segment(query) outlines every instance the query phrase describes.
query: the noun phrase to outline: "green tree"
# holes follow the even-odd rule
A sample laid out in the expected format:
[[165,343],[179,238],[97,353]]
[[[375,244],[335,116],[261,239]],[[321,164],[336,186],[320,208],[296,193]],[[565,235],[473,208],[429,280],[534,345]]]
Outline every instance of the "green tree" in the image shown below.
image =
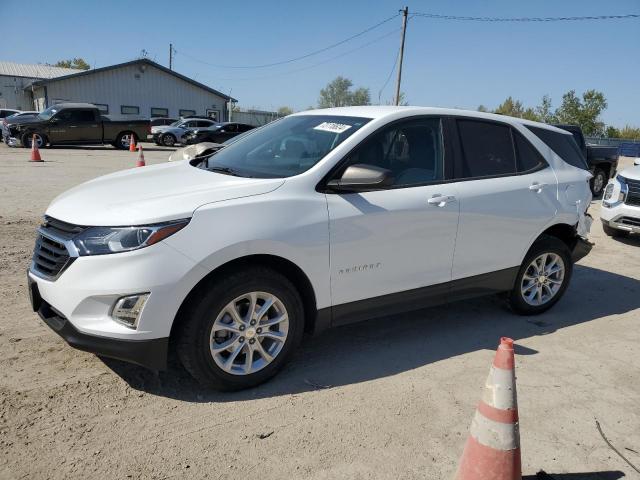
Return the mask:
[[71,59],[65,60],[61,60],[52,65],[58,67],[79,69],[84,70],[90,70],[90,65],[82,58],[78,57]]
[[550,124],[551,123],[558,123],[555,113],[552,108],[552,103],[550,95],[543,95],[541,104],[534,109],[538,117],[539,121]]
[[286,106],[283,106],[278,109],[278,114],[282,116],[286,116],[292,114],[293,112],[293,111],[290,107]]
[[620,138],[620,130],[613,126],[609,125],[608,127],[607,125],[605,132],[605,136],[608,138]]
[[634,140],[640,140],[640,128],[638,127],[633,127],[629,125],[626,125],[625,127],[620,130],[620,138]]
[[579,125],[585,134],[589,136],[602,135],[605,128],[604,123],[599,119],[600,115],[607,107],[607,102],[603,93],[595,90],[589,90],[584,92],[581,99],[576,95],[575,90],[571,90],[563,95],[563,99],[561,105],[556,111],[558,123]]
[[338,107],[356,105],[370,105],[370,93],[368,88],[361,87],[353,91],[350,90],[353,85],[352,81],[339,75],[323,89],[321,89],[317,107],[322,108]]
[[510,95],[506,100],[495,109],[493,113],[531,120],[538,121],[540,120],[535,110],[531,107],[525,108],[520,100],[514,100]]
[[488,113],[489,111],[489,110],[486,106],[481,104],[481,105],[478,106],[477,111],[482,112]]

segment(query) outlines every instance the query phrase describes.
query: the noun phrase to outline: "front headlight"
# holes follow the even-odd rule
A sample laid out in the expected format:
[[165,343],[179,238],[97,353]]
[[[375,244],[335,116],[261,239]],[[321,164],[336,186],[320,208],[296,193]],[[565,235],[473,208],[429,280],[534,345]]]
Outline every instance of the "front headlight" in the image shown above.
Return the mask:
[[610,181],[605,189],[602,202],[604,206],[608,208],[625,201],[628,191],[628,185],[625,178],[619,175],[618,175],[611,181]]
[[189,219],[180,220],[145,226],[119,227],[90,227],[73,239],[75,245],[80,256],[101,255],[135,250],[155,244],[182,229],[189,223]]

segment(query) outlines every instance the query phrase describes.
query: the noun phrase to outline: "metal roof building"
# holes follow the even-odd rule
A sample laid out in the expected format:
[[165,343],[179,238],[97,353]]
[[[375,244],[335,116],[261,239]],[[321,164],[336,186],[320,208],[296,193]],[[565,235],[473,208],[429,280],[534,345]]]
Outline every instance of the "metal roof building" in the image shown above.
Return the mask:
[[25,87],[34,81],[68,75],[80,72],[80,70],[39,64],[23,64],[11,62],[0,61],[0,108],[12,108],[22,110],[29,110],[33,109],[33,102],[30,94],[24,91]]
[[144,118],[157,117],[175,117],[194,115],[205,115],[220,120],[228,119],[229,102],[236,102],[233,98],[214,89],[147,59],[139,59],[119,64],[35,81],[24,87],[32,96],[32,105],[37,111],[58,103],[69,102],[85,102],[95,104],[105,114],[118,117],[128,115]]

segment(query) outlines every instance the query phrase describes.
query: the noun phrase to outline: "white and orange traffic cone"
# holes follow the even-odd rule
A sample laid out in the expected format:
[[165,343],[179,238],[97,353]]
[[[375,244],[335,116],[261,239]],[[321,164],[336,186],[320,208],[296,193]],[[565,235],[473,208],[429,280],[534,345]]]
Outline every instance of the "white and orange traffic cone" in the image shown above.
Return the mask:
[[512,339],[503,337],[497,350],[485,387],[483,396],[477,408],[456,476],[456,480],[521,480],[521,458],[517,401],[514,352]]
[[141,145],[139,145],[139,153],[138,158],[136,163],[136,167],[142,167],[146,165],[144,157],[143,149]]
[[133,134],[130,134],[130,141],[129,150],[130,152],[134,152],[137,150],[135,142],[135,138]]
[[35,133],[32,137],[32,141],[31,156],[30,161],[33,162],[43,162],[43,159],[41,158],[36,139]]

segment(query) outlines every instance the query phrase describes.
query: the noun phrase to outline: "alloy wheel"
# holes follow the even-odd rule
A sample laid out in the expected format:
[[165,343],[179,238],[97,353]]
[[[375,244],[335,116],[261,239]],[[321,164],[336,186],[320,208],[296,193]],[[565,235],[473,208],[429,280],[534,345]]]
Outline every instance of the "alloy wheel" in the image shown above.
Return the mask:
[[283,349],[289,330],[289,320],[287,311],[281,300],[273,294],[255,291],[239,296],[227,304],[218,314],[211,330],[210,339],[210,352],[216,364],[227,373],[235,375],[248,375],[261,370],[273,362]]
[[527,268],[524,273],[521,284],[521,295],[526,303],[533,306],[539,306],[547,303],[554,298],[563,285],[565,274],[565,265],[561,256],[554,253],[543,253],[534,259]]

